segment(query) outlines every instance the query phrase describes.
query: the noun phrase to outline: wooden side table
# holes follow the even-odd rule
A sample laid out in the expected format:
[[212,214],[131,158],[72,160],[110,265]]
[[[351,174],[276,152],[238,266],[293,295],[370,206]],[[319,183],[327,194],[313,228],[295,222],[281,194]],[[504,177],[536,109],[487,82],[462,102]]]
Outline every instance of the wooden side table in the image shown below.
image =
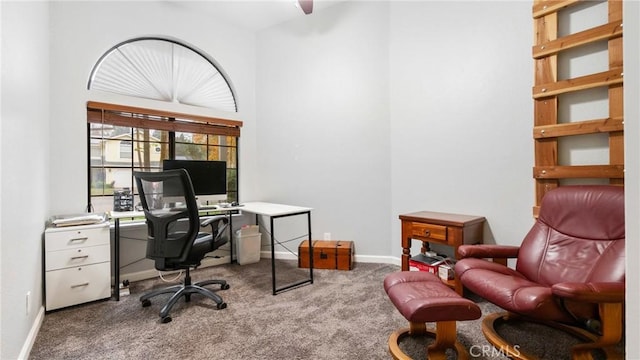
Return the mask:
[[[402,265],[401,269],[404,271],[409,271],[409,264],[411,243],[412,239],[422,241],[421,254],[430,250],[429,243],[435,243],[450,246],[454,248],[455,258],[459,257],[457,251],[459,246],[465,244],[475,244],[483,242],[483,230],[485,218],[480,216],[475,216],[424,211],[417,212],[399,215],[402,225],[402,246],[403,250],[402,259]],[[446,284],[455,289],[458,294],[462,295],[463,289],[462,285],[455,276],[454,280],[444,281]]]

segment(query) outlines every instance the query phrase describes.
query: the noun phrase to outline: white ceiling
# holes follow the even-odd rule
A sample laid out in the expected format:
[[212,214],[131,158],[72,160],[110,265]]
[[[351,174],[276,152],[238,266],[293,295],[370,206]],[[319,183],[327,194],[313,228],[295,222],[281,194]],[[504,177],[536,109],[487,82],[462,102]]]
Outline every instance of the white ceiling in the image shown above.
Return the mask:
[[168,1],[171,5],[188,9],[194,11],[205,12],[216,18],[221,18],[229,22],[253,31],[259,30],[299,17],[312,16],[317,12],[327,7],[346,0],[314,0],[313,9],[313,13],[309,15],[305,15],[301,8],[297,6],[297,0],[210,0],[206,1]]

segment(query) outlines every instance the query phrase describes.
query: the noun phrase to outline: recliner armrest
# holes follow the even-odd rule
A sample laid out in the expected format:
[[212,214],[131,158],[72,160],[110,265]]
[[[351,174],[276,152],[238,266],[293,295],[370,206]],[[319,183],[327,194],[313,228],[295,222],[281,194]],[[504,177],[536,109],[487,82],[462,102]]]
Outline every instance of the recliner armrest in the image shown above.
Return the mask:
[[520,247],[516,246],[502,245],[478,244],[476,245],[463,245],[458,248],[458,252],[459,258],[517,258]]
[[559,297],[570,300],[593,303],[620,303],[624,302],[625,296],[625,284],[618,282],[593,282],[591,283],[559,283],[552,286],[552,290],[553,294]]

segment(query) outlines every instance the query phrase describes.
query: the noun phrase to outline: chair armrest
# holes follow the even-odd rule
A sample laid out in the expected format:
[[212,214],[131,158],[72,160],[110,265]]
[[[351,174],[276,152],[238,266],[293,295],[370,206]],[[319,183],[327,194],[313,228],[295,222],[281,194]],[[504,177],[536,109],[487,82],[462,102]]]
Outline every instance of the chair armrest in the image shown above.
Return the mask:
[[517,258],[519,250],[519,246],[499,245],[494,245],[479,244],[475,245],[463,245],[458,248],[458,252],[459,258]]
[[210,225],[214,222],[217,222],[221,220],[225,223],[223,224],[227,224],[228,222],[227,216],[223,215],[218,215],[220,216],[215,216],[208,218],[201,222],[201,227],[205,227]]
[[[226,215],[220,215],[219,216],[215,216],[208,218],[201,222],[201,227],[211,226],[211,233],[214,239],[215,239],[225,231],[229,221]],[[221,220],[224,225],[221,229],[219,224]]]
[[559,297],[570,300],[593,303],[620,303],[624,302],[625,296],[625,284],[618,282],[593,282],[591,283],[559,283],[552,286],[552,290],[553,294]]

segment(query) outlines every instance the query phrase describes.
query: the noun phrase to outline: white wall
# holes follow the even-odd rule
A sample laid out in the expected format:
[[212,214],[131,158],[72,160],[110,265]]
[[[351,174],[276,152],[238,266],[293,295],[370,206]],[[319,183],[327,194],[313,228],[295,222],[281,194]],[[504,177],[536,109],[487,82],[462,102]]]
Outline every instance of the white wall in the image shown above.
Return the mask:
[[257,123],[259,136],[257,140],[259,176],[255,181],[259,183],[262,200],[289,203],[313,208],[313,239],[322,239],[325,232],[330,232],[333,239],[355,241],[356,253],[362,255],[388,256],[390,234],[389,221],[391,217],[389,135],[389,33],[388,2],[349,2],[334,6],[274,27],[257,34]]
[[486,216],[485,241],[518,245],[532,222],[533,188],[532,172],[533,152],[531,133],[533,108],[531,95],[532,75],[531,43],[532,35],[530,2],[440,1],[391,3],[391,75],[392,215],[391,223],[393,238],[389,248],[395,256],[401,255],[399,243],[400,225],[397,214],[422,210],[449,212]]
[[[42,235],[49,205],[49,166],[47,154],[50,148],[49,131],[49,64],[48,43],[49,5],[42,2],[27,2],[23,3],[1,2],[1,76],[2,80],[0,150],[2,167],[0,192],[1,196],[0,211],[2,215],[0,236],[1,242],[1,294],[0,359],[17,359],[29,344],[25,343],[30,331],[38,331],[31,326],[39,323],[36,319],[42,315]],[[27,292],[31,292],[29,304],[26,299]]]
[[342,3],[299,19],[276,26],[258,34],[257,75],[260,184],[264,200],[279,200],[313,207],[313,237],[319,239],[328,231],[334,239],[355,240],[357,254],[377,258],[401,255],[399,213],[423,210],[455,212],[487,216],[486,236],[488,242],[519,243],[532,221],[533,187],[531,172],[533,153],[531,144],[532,104],[530,89],[532,85],[531,26],[518,26],[531,23],[530,4],[526,2],[496,3],[492,7],[483,2],[405,2],[365,2]]
[[626,243],[627,263],[626,275],[627,285],[626,295],[627,299],[626,312],[626,359],[640,359],[640,315],[640,309],[637,305],[640,292],[640,266],[635,255],[640,253],[640,220],[640,165],[640,125],[638,121],[640,117],[640,102],[636,100],[640,95],[640,52],[638,44],[640,44],[640,3],[633,1],[625,1],[623,11],[624,35],[623,43],[624,51],[625,82],[624,86],[625,108],[625,192],[626,238],[630,240]]

